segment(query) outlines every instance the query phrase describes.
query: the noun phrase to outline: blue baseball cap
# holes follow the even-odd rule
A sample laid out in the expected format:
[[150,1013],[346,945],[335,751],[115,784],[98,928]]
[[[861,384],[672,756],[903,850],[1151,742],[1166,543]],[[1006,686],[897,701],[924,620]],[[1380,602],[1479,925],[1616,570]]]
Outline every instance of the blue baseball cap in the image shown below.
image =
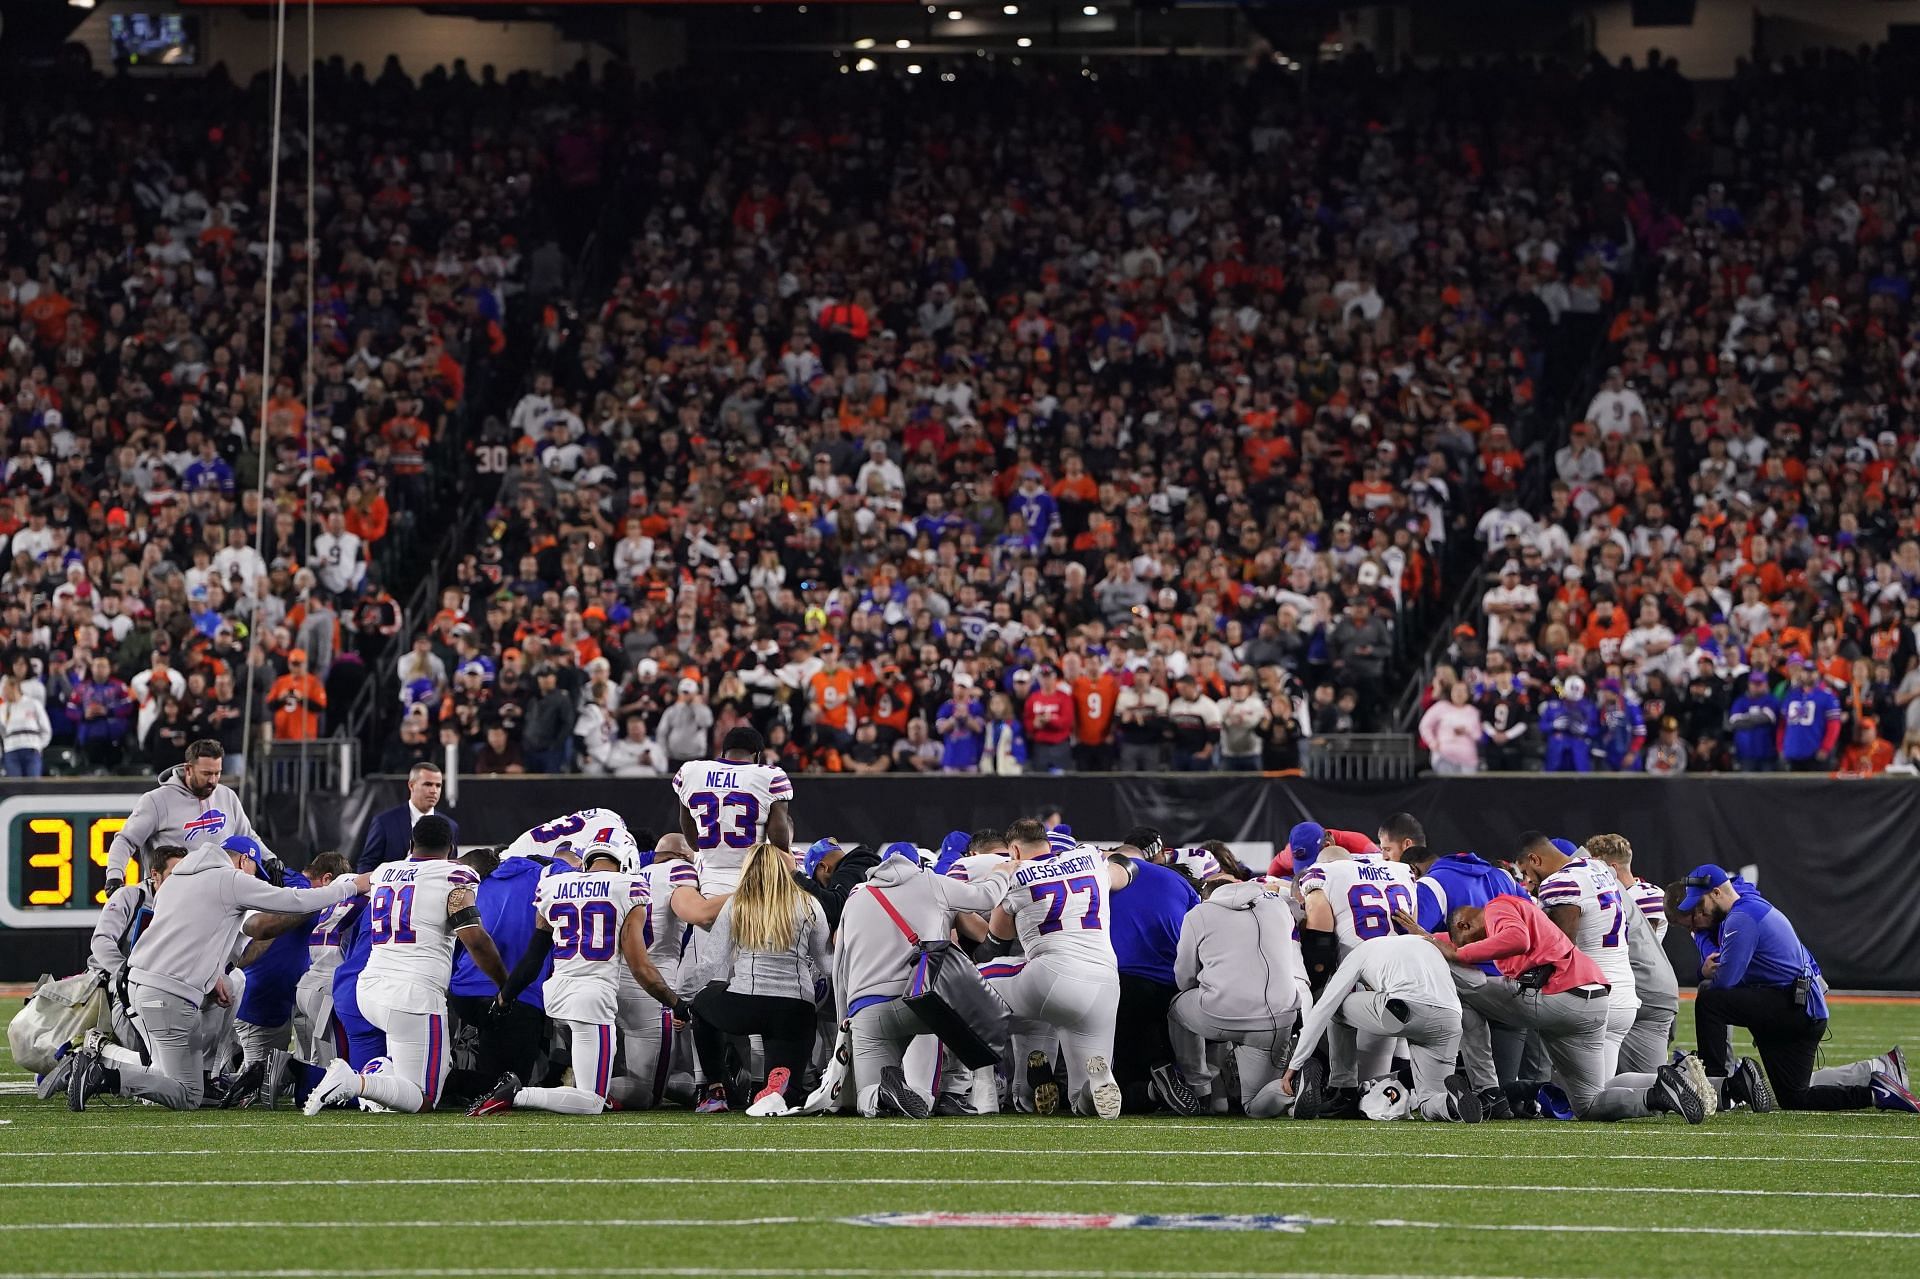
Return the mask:
[[917,846],[907,841],[896,841],[883,846],[880,861],[895,857],[901,857],[918,864],[919,859]]
[[803,866],[804,872],[808,877],[812,877],[825,856],[839,848],[836,842],[830,838],[823,837],[812,844],[806,849]]
[[223,850],[232,855],[244,855],[254,862],[257,868],[264,869],[264,863],[271,856],[257,838],[246,835],[235,835],[226,839],[222,844]]
[[1581,855],[1580,848],[1573,841],[1559,837],[1553,837],[1548,841],[1567,858],[1577,858]]
[[1731,877],[1724,869],[1714,864],[1703,864],[1693,869],[1684,879],[1688,891],[1678,904],[1678,911],[1683,914],[1693,912],[1708,892],[1729,882]]
[[1317,822],[1307,821],[1295,825],[1290,832],[1288,842],[1296,875],[1313,865],[1320,853],[1326,834],[1326,828]]
[[966,854],[971,842],[971,837],[966,831],[952,830],[943,838],[933,868],[936,874],[945,875]]

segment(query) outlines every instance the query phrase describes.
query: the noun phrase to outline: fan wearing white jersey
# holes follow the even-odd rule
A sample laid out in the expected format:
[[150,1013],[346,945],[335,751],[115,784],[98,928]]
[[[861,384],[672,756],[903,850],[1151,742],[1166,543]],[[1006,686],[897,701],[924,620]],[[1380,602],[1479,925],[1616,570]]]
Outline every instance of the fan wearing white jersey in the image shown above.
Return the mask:
[[758,731],[742,725],[727,733],[719,760],[685,762],[676,773],[671,784],[680,803],[680,830],[693,849],[702,894],[712,897],[735,889],[747,854],[757,843],[770,842],[783,849],[792,849],[793,829],[789,808],[793,784],[782,769],[760,763],[766,747]]
[[627,834],[627,825],[620,813],[604,808],[588,808],[561,817],[524,832],[500,855],[504,858],[541,855],[551,857],[570,852],[575,853],[591,844],[613,842],[617,834]]
[[1640,1005],[1630,960],[1628,922],[1621,886],[1608,865],[1578,855],[1567,841],[1556,841],[1537,831],[1522,835],[1516,867],[1543,910],[1580,950],[1595,962],[1609,986],[1608,1011],[1602,1078],[1615,1076],[1620,1046],[1633,1026]]
[[363,1098],[393,1110],[417,1113],[435,1106],[450,1065],[446,1010],[455,941],[465,946],[479,969],[501,986],[509,975],[475,905],[479,876],[455,859],[452,827],[445,817],[431,813],[414,824],[408,858],[379,866],[370,876],[367,926],[370,931],[370,956],[355,988],[361,1014],[387,1037],[388,1055],[374,1059],[359,1073],[343,1059],[334,1059],[304,1105],[307,1115]]
[[[348,919],[367,904],[360,898],[330,906],[313,917],[308,937],[309,968],[296,985],[294,1023],[296,1056],[301,1060],[323,1068],[337,1057],[346,1055],[346,1031],[333,1015],[333,974],[340,964]],[[305,870],[310,883],[320,883],[332,876],[351,872],[345,856],[330,852],[316,856]]]
[[[1331,845],[1306,870],[1295,870],[1304,910],[1303,943],[1314,938],[1323,948],[1330,933],[1338,959],[1343,962],[1362,943],[1398,933],[1391,916],[1397,911],[1412,912],[1417,881],[1411,869],[1389,854],[1346,853]],[[1328,1031],[1329,1066],[1328,1083],[1344,1105],[1362,1085],[1390,1072],[1398,1038],[1379,1034],[1360,1025],[1337,1020]]]
[[[1067,1066],[1067,1094],[1073,1112],[1118,1118],[1123,1096],[1111,1068],[1119,995],[1118,966],[1109,931],[1109,894],[1127,881],[1127,871],[1111,865],[1101,851],[1081,844],[1061,850],[1051,846],[1043,823],[1023,818],[1006,831],[1014,861],[1012,887],[989,921],[990,942],[1004,953],[1017,935],[1025,960],[983,964],[982,971],[1014,1013],[1014,1031],[1050,1030],[1057,1033]],[[1049,1096],[1057,1105],[1058,1091],[1051,1078],[1051,1064],[1043,1059],[1026,1063],[1037,1110],[1050,1114]]]
[[565,1029],[571,1044],[575,1085],[548,1088],[526,1087],[509,1071],[467,1113],[478,1117],[518,1108],[587,1115],[604,1111],[612,1089],[621,970],[657,999],[672,1003],[674,995],[648,957],[646,937],[650,885],[640,872],[637,853],[610,843],[595,843],[583,849],[581,873],[547,876],[540,881],[535,898],[535,928],[528,947],[501,988],[496,1003],[507,1008],[537,976],[551,953],[553,966],[542,992],[547,1015]]

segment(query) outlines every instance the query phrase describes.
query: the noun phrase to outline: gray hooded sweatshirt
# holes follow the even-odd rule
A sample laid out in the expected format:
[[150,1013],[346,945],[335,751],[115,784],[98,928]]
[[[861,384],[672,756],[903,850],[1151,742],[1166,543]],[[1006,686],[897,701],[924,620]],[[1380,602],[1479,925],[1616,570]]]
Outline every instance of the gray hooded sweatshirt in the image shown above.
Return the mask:
[[1220,887],[1185,915],[1175,961],[1176,986],[1182,991],[1199,989],[1201,1012],[1222,1028],[1236,1030],[1286,1029],[1291,1023],[1304,981],[1293,932],[1294,919],[1282,899],[1251,882]]
[[1004,900],[1010,888],[1011,861],[969,883],[932,873],[903,856],[885,858],[850,895],[843,910],[835,942],[833,982],[842,1019],[863,1000],[876,1001],[899,997],[906,992],[911,974],[909,941],[874,896],[872,889],[884,890],[887,900],[922,940],[947,940],[957,913],[987,912]]
[[345,874],[321,888],[280,888],[234,869],[229,855],[216,846],[198,848],[175,866],[154,900],[154,918],[141,935],[127,961],[129,981],[172,993],[197,1003],[203,1000],[226,968],[244,915],[253,910],[302,915],[313,913],[359,894],[358,877]]
[[228,837],[256,834],[234,790],[219,783],[204,801],[193,794],[183,782],[184,765],[177,765],[160,774],[157,787],[140,798],[121,830],[114,836],[108,856],[108,878],[125,878],[129,857],[143,856],[155,846],[178,845],[192,851],[206,847],[218,848]]

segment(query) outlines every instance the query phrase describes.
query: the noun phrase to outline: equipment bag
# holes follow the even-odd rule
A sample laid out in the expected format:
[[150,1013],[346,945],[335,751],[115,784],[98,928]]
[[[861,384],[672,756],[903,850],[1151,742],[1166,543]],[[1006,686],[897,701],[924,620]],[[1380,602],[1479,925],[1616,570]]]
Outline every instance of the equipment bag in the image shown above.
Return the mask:
[[12,1055],[18,1066],[40,1075],[52,1069],[60,1046],[73,1046],[88,1030],[106,1023],[109,1015],[108,1000],[100,975],[90,970],[57,981],[44,974],[25,1008],[8,1024],[8,1040]]
[[996,1065],[1009,1049],[1011,1013],[1006,1004],[984,979],[970,957],[947,940],[923,941],[896,911],[882,891],[869,885],[869,890],[909,942],[912,973],[904,1003],[934,1036],[972,1070]]

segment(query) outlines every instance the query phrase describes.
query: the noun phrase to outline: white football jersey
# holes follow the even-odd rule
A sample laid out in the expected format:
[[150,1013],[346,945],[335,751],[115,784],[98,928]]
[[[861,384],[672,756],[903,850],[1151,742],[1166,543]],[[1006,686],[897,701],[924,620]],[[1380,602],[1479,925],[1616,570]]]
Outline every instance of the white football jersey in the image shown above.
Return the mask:
[[321,911],[316,917],[308,938],[309,954],[309,971],[329,976],[342,960],[344,924],[352,909],[362,903],[356,898],[334,904]]
[[648,887],[646,879],[613,871],[597,871],[542,877],[536,891],[535,912],[550,925],[553,935],[552,970],[542,989],[548,1017],[591,1024],[612,1024],[616,1019],[619,971],[626,966],[620,948],[621,933],[630,911],[648,908]]
[[371,940],[370,955],[359,982],[364,999],[369,986],[381,987],[380,1000],[397,1011],[443,1013],[456,938],[448,923],[447,898],[458,889],[477,889],[480,877],[468,867],[454,860],[410,858],[382,865],[373,872],[368,897],[368,926]]
[[701,893],[710,896],[731,891],[737,884],[747,851],[765,839],[768,820],[774,804],[792,800],[792,783],[782,768],[743,762],[716,760],[685,762],[676,773],[671,784],[682,806],[692,815],[696,833],[694,848]]
[[1574,937],[1576,947],[1593,959],[1616,994],[1633,991],[1633,978],[1630,963],[1626,912],[1622,907],[1623,891],[1610,866],[1596,860],[1578,857],[1542,880],[1535,894],[1541,908],[1550,912],[1557,907],[1578,906],[1581,915]]
[[1635,878],[1633,882],[1624,886],[1626,895],[1640,910],[1651,927],[1657,940],[1664,942],[1668,925],[1668,919],[1665,909],[1665,892],[1660,886],[1644,879]]
[[1416,879],[1409,867],[1380,855],[1358,854],[1330,859],[1323,856],[1299,877],[1303,899],[1314,892],[1323,892],[1335,919],[1335,931],[1342,958],[1363,941],[1399,933],[1390,916],[1397,911],[1414,914]]
[[1008,855],[1002,852],[963,856],[955,861],[947,872],[947,876],[963,882],[971,882],[988,874],[1003,865],[1009,860]]
[[588,808],[556,819],[525,832],[510,845],[501,857],[552,856],[563,850],[577,853],[589,844],[596,842],[613,842],[616,834],[627,832],[627,824],[622,816],[608,808]]
[[1015,866],[1005,906],[1014,918],[1018,940],[1029,961],[1042,958],[1092,965],[1117,971],[1117,961],[1108,930],[1109,878],[1105,854],[1087,845]]
[[669,985],[674,985],[690,926],[674,914],[671,903],[672,892],[681,887],[699,888],[697,873],[692,865],[676,858],[657,862],[645,868],[642,874],[648,884],[649,904],[645,933],[649,957]]

